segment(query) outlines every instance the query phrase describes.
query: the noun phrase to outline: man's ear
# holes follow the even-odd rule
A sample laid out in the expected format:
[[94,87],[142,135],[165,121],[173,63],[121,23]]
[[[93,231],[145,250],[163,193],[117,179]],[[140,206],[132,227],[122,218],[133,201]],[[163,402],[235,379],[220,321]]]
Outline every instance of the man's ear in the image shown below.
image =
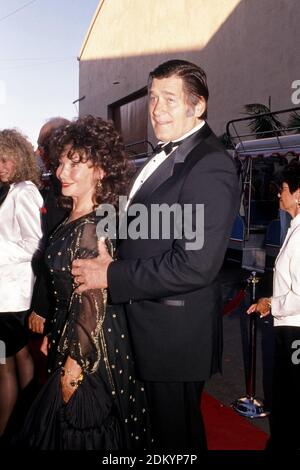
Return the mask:
[[196,104],[195,109],[195,116],[198,118],[200,118],[204,113],[206,109],[206,102],[204,98],[203,97],[199,97],[198,103]]

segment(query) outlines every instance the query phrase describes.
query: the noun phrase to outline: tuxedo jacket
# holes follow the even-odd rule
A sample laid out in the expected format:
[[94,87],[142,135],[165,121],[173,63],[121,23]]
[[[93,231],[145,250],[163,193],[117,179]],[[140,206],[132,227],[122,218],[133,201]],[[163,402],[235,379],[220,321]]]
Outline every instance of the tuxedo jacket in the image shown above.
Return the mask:
[[[136,193],[129,208],[135,203],[143,204],[150,211],[154,204],[178,204],[183,207],[188,203],[192,209],[193,227],[199,229],[195,222],[197,204],[204,204],[204,245],[197,249],[187,249],[188,239],[183,235],[181,239],[172,232],[170,237],[155,239],[135,239],[129,238],[119,241],[117,260],[110,264],[108,271],[108,285],[112,303],[126,303],[127,316],[134,349],[137,371],[141,379],[148,381],[202,381],[221,368],[222,338],[221,295],[217,277],[221,267],[239,202],[239,196],[237,172],[232,159],[206,123],[200,130],[190,136],[161,164]],[[148,228],[151,233],[151,221],[149,215]],[[134,220],[128,218],[129,227]]]

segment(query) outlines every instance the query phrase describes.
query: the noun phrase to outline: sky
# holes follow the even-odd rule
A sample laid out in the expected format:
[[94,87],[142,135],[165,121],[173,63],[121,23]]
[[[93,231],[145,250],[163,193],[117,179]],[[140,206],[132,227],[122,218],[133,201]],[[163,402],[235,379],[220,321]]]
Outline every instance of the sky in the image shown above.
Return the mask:
[[0,129],[9,128],[17,128],[26,134],[35,147],[40,127],[51,117],[60,116],[71,119],[78,115],[78,105],[72,103],[78,98],[79,80],[79,63],[77,59],[85,36],[100,0],[0,0]]

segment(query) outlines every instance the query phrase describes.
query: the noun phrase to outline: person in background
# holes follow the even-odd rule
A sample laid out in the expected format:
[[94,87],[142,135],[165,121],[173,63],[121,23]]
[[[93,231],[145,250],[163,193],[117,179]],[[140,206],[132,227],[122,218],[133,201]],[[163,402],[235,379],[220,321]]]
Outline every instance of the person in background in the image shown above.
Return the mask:
[[[43,187],[41,191],[44,201],[42,216],[42,222],[44,246],[47,246],[48,237],[58,225],[67,217],[70,210],[60,207],[58,200],[61,194],[61,185],[55,174],[52,173],[50,165],[51,144],[56,131],[62,128],[71,122],[63,117],[53,117],[41,127],[38,138],[38,146],[36,151],[37,157],[41,158],[43,169],[42,177]],[[41,259],[32,299],[31,313],[28,320],[30,330],[34,333],[43,334],[45,322],[51,308],[51,296],[50,298],[51,287],[49,283],[48,273],[43,259]]]
[[51,150],[51,146],[55,133],[58,129],[62,128],[70,123],[70,121],[62,117],[53,117],[46,122],[41,128],[38,137],[36,155],[42,160],[42,181],[43,185],[41,192],[44,199],[43,228],[46,239],[58,225],[67,215],[66,210],[60,207],[58,203],[58,200],[61,194],[61,185],[55,174],[51,170],[50,160]]
[[[129,214],[136,203],[145,209],[148,236],[123,237],[119,244],[115,261],[109,256],[103,243],[99,243],[100,256],[93,260],[74,260],[72,272],[79,286],[78,292],[97,287],[108,287],[112,302],[118,304],[125,303],[139,376],[145,383],[150,412],[155,447],[161,450],[206,450],[206,438],[200,403],[205,381],[221,368],[222,338],[221,294],[217,277],[222,264],[239,202],[238,178],[234,162],[206,122],[208,91],[205,72],[197,65],[183,60],[170,60],[160,65],[149,74],[149,112],[154,132],[160,143],[155,154],[140,171],[132,185],[127,206]],[[169,234],[163,233],[167,218],[163,217],[163,225],[150,215],[158,204],[170,209],[175,205],[183,215],[176,220],[184,222],[173,230],[170,217],[168,226]],[[131,213],[128,222],[138,222]],[[200,217],[201,207],[204,211],[204,221]],[[152,231],[160,234],[151,238]]]
[[33,378],[33,363],[27,347],[28,337],[26,318],[29,312],[34,282],[33,261],[38,252],[42,236],[41,221],[41,210],[43,203],[38,187],[40,182],[38,168],[32,145],[21,133],[16,130],[5,129],[0,132],[0,180],[2,184],[2,194],[0,210],[0,340],[5,344],[6,356],[5,360],[0,362],[0,436],[2,436],[15,405],[20,391],[26,388]]
[[274,373],[272,399],[272,407],[270,423],[271,437],[267,449],[274,450],[300,450],[300,434],[299,430],[300,414],[299,398],[300,394],[300,163],[296,162],[287,166],[281,173],[281,184],[279,192],[280,209],[287,212],[292,219],[281,249],[275,261],[273,284],[273,295],[269,298],[264,297],[259,299],[257,303],[252,304],[247,311],[248,315],[257,311],[263,317],[272,313],[274,318],[275,336]]

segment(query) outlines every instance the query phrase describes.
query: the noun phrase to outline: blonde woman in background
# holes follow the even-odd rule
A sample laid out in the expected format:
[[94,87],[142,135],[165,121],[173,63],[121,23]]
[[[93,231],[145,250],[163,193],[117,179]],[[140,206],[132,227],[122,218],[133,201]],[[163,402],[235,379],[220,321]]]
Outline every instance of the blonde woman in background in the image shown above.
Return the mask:
[[20,391],[26,388],[33,378],[33,362],[27,347],[28,340],[27,333],[26,318],[30,308],[34,279],[32,262],[39,249],[40,240],[42,236],[40,211],[43,201],[38,189],[39,181],[39,172],[33,148],[29,141],[17,130],[4,129],[0,133],[0,177],[1,187],[0,210],[0,339],[3,346],[1,351],[2,355],[0,363],[0,436],[2,436],[15,405]]

